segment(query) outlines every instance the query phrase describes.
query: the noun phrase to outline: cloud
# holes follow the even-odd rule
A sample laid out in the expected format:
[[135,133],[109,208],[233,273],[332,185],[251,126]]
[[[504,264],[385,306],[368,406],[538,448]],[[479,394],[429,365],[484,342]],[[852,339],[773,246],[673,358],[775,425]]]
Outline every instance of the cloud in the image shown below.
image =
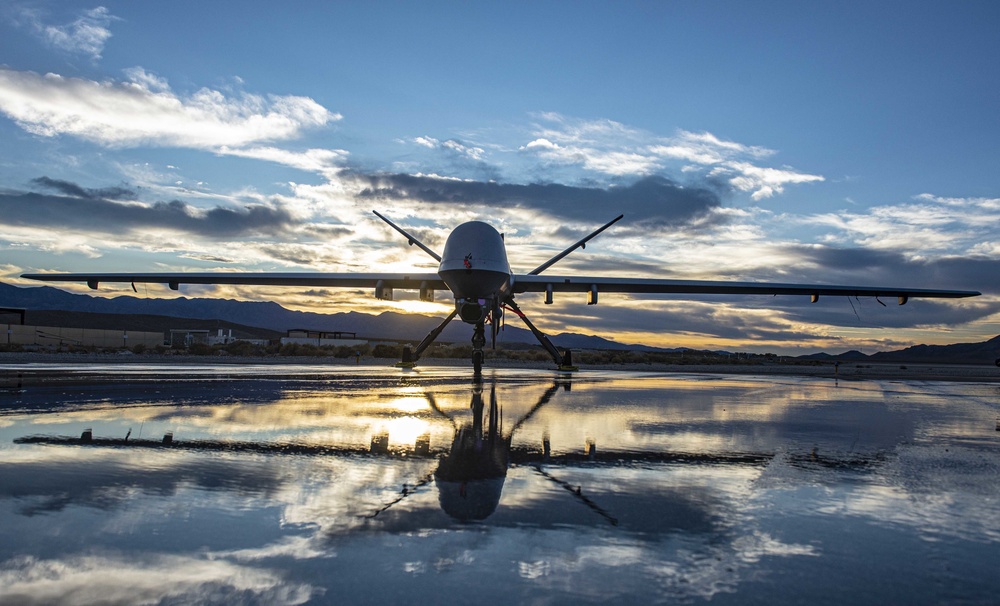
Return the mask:
[[410,141],[422,147],[431,149],[446,150],[460,156],[479,161],[484,159],[486,152],[482,147],[470,146],[454,139],[450,139],[442,141],[429,136],[412,138]]
[[[430,136],[421,136],[410,139],[399,140],[400,143],[417,145],[422,150],[430,150],[434,158],[433,163],[434,171],[448,170],[485,180],[500,180],[500,172],[498,168],[489,162],[489,154],[483,146],[472,144],[455,139],[440,140]],[[414,167],[412,159],[405,163],[399,163],[395,166],[404,170],[410,170]]]
[[707,178],[721,180],[737,191],[750,193],[753,200],[759,200],[783,193],[786,185],[825,181],[823,176],[800,172],[788,167],[779,168],[760,166],[759,162],[777,153],[767,148],[728,141],[708,132],[696,133],[682,130],[672,137],[657,136],[610,120],[577,120],[553,113],[538,115],[545,125],[536,125],[530,141],[520,147],[521,152],[554,164],[576,165],[587,171],[613,176],[659,174],[678,161],[684,163],[680,168],[683,172],[703,172]]
[[[1000,313],[1000,301],[990,294],[1000,293],[1000,259],[957,257],[945,257],[933,259],[917,259],[901,252],[860,248],[841,248],[818,245],[785,244],[777,246],[780,253],[796,260],[793,266],[775,267],[762,267],[755,271],[754,279],[762,281],[778,281],[796,283],[822,283],[851,285],[973,290],[984,292],[987,296],[953,302],[915,299],[900,309],[894,299],[883,300],[887,309],[870,297],[853,300],[842,297],[824,297],[816,304],[803,304],[800,297],[778,297],[765,299],[767,308],[785,316],[790,322],[806,322],[814,326],[873,326],[887,328],[905,328],[949,325],[956,326],[987,320],[990,316]],[[728,300],[720,297],[714,299],[721,302]]]
[[586,170],[614,176],[629,175],[649,175],[662,168],[659,159],[645,149],[646,134],[612,120],[577,120],[555,113],[546,113],[536,116],[544,122],[536,126],[532,135],[534,139],[520,147],[520,151],[553,163],[579,165]]
[[398,174],[365,175],[355,173],[355,178],[364,185],[357,197],[361,199],[410,201],[524,209],[559,217],[590,222],[608,220],[618,213],[630,213],[635,220],[674,225],[702,217],[721,204],[719,197],[709,189],[687,188],[663,177],[649,176],[626,186],[602,188],[548,184],[506,184]]
[[675,139],[675,144],[679,147],[691,149],[712,150],[724,157],[730,154],[747,155],[756,158],[764,158],[774,155],[776,151],[760,146],[749,146],[735,142],[723,140],[708,132],[696,133],[681,130]]
[[741,162],[729,161],[712,171],[711,176],[717,176],[724,175],[729,177],[729,183],[736,189],[746,192],[752,192],[751,197],[755,202],[784,192],[784,185],[825,181],[822,176],[800,173],[790,169],[779,169],[755,166],[747,162]]
[[1000,244],[996,239],[996,225],[1000,224],[1000,199],[982,198],[945,198],[922,193],[911,203],[876,206],[861,212],[841,212],[816,214],[790,220],[810,225],[831,228],[835,231],[827,235],[827,241],[840,244],[850,243],[874,249],[904,251],[916,256],[925,256],[932,253],[969,254],[988,254]]
[[268,161],[298,169],[323,175],[332,180],[342,170],[349,153],[344,150],[318,149],[310,149],[298,152],[269,146],[265,147],[232,148],[227,146],[223,146],[216,150],[220,155],[234,156]]
[[10,226],[25,227],[38,227],[93,231],[104,233],[119,233],[123,230],[170,230],[214,238],[228,238],[259,234],[274,235],[287,232],[296,222],[286,210],[262,205],[254,205],[239,209],[227,208],[219,206],[206,210],[194,208],[178,200],[149,204],[117,201],[132,193],[122,187],[100,190],[86,189],[75,184],[42,177],[33,182],[47,189],[54,189],[63,195],[52,195],[29,192],[0,192],[0,223]]
[[122,187],[117,187],[97,189],[90,189],[84,188],[76,184],[65,181],[53,179],[46,177],[40,177],[30,181],[34,184],[46,189],[51,189],[68,196],[89,199],[119,200],[124,199],[134,199],[136,192],[130,189]]
[[97,7],[92,9],[83,11],[77,19],[65,25],[56,25],[46,24],[41,13],[37,10],[22,8],[18,11],[18,24],[24,25],[49,46],[73,54],[85,55],[94,61],[100,60],[105,44],[111,37],[110,25],[120,18],[112,16],[106,7]]
[[[977,290],[987,293],[1000,293],[1000,258],[944,256],[932,258],[912,256],[903,251],[784,242],[773,242],[764,247],[752,244],[745,248],[755,263],[740,267],[740,271],[733,277],[745,280],[796,283],[812,283],[967,290]],[[729,265],[732,260],[725,258],[718,264],[717,277],[723,270],[723,265]]]
[[[896,349],[963,330],[972,322],[987,320],[1000,309],[999,303],[977,299],[957,305],[927,300],[915,300],[900,308],[891,300],[885,308],[873,299],[849,300],[845,297],[825,297],[813,305],[807,297],[785,296],[720,297],[694,296],[675,297],[655,296],[636,298],[619,295],[604,296],[598,306],[587,306],[580,297],[556,296],[555,306],[542,310],[540,297],[525,297],[521,304],[525,312],[548,334],[558,334],[564,331],[610,337],[621,343],[641,343],[666,347],[685,346],[714,349],[794,352],[803,348],[809,351],[860,349]],[[985,340],[973,331],[967,341]]]
[[220,91],[204,88],[188,96],[179,95],[170,90],[166,82],[138,68],[129,71],[130,82],[100,82],[51,74],[42,75],[0,67],[0,110],[25,130],[43,137],[69,135],[110,147],[125,147],[147,145],[219,150],[229,147],[240,148],[268,141],[293,139],[308,129],[324,126],[341,118],[307,97],[270,95],[266,97],[245,93],[227,96]]
[[595,148],[569,145],[561,145],[545,138],[539,138],[528,143],[520,149],[533,153],[543,159],[558,163],[579,164],[587,170],[618,176],[623,175],[649,174],[660,168],[658,160],[655,156],[634,152],[609,150],[600,150]]
[[571,330],[588,334],[613,334],[619,332],[637,332],[638,327],[650,332],[669,332],[673,334],[687,334],[723,340],[736,340],[799,339],[813,336],[805,333],[807,327],[800,325],[794,326],[780,314],[747,307],[738,301],[720,302],[706,302],[694,300],[647,300],[611,301],[603,303],[596,308],[578,304],[560,314],[555,321]]

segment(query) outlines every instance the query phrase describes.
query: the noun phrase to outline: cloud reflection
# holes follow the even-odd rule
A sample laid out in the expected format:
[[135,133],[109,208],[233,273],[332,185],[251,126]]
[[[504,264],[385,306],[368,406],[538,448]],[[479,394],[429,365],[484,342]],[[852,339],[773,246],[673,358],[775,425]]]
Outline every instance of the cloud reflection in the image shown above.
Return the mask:
[[70,606],[100,604],[209,603],[231,603],[293,605],[306,603],[316,591],[310,584],[285,580],[278,572],[241,566],[230,562],[199,557],[156,554],[139,556],[122,554],[118,555],[78,555],[55,560],[24,556],[0,564],[0,604]]
[[0,499],[15,499],[19,505],[18,514],[28,516],[59,512],[71,506],[81,506],[107,510],[124,506],[136,498],[136,492],[165,497],[174,497],[185,488],[221,492],[235,496],[266,497],[274,493],[283,480],[280,473],[270,462],[228,459],[202,460],[170,453],[165,456],[129,456],[122,454],[107,456],[49,457],[43,460],[0,463]]

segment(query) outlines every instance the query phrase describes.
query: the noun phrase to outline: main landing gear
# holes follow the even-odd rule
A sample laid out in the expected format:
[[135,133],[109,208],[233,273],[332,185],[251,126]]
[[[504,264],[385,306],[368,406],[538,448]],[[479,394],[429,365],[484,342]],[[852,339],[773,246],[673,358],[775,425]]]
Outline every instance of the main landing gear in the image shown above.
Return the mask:
[[[486,333],[485,325],[488,320],[491,324],[494,345],[499,322],[504,310],[509,310],[521,319],[550,356],[560,371],[574,371],[579,369],[572,363],[572,353],[568,349],[561,353],[544,333],[539,330],[525,315],[514,301],[512,296],[503,301],[503,305],[495,305],[491,313],[475,322],[472,338],[472,361],[475,378],[481,379],[482,368],[485,360]],[[433,330],[412,350],[408,346],[403,349],[401,361],[395,366],[405,368],[413,368],[421,355],[435,340],[458,313],[457,308],[437,327]]]
[[525,324],[554,361],[559,371],[575,371],[579,368],[573,365],[571,350],[567,349],[562,355],[546,335],[539,330],[535,326],[525,315],[511,297],[505,303],[505,308],[515,313]]
[[408,346],[403,348],[401,361],[395,365],[402,368],[413,368],[419,358],[421,353],[434,342],[444,329],[458,313],[457,308],[437,327],[428,334],[418,345],[412,352]]

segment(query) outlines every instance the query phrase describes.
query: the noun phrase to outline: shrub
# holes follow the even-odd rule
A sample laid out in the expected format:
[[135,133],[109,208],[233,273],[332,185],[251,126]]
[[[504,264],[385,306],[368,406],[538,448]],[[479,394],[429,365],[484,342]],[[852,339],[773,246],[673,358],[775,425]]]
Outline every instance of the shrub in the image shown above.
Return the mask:
[[187,351],[192,355],[210,355],[214,353],[212,347],[205,343],[196,342],[191,344]]
[[350,346],[339,346],[333,351],[333,355],[338,358],[352,358],[358,355],[365,356],[370,354],[372,350],[371,346],[364,344],[366,345]]
[[300,356],[321,357],[328,356],[332,353],[329,349],[310,344],[289,343],[282,346],[278,355],[287,356]]
[[378,344],[372,350],[372,355],[377,358],[399,358],[402,354],[402,347],[398,345]]
[[263,355],[264,350],[261,346],[245,341],[235,341],[224,346],[222,349],[231,355],[247,357],[252,356],[258,356]]

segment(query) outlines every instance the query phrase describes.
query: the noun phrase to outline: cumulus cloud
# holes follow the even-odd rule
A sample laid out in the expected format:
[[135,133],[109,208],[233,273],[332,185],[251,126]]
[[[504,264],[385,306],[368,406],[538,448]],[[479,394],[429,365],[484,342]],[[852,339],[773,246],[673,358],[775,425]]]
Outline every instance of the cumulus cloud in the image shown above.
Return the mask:
[[106,7],[101,6],[81,12],[78,18],[64,25],[47,24],[42,13],[33,9],[23,8],[18,11],[17,22],[25,26],[49,46],[69,53],[87,56],[95,61],[100,59],[105,45],[112,35],[110,29],[111,24],[120,19],[110,14]]
[[773,196],[784,192],[784,185],[825,181],[822,176],[806,174],[785,168],[779,169],[755,166],[747,162],[728,161],[712,171],[711,175],[716,176],[724,175],[728,177],[729,183],[738,190],[751,193],[751,198],[756,201]]
[[308,129],[324,126],[341,118],[307,97],[270,95],[266,96],[243,93],[228,96],[219,91],[205,88],[187,96],[174,93],[165,81],[137,68],[129,71],[130,80],[123,82],[99,82],[49,73],[44,75],[0,67],[0,111],[31,133],[46,137],[69,135],[110,147],[123,147],[143,145],[168,146],[215,150],[231,147],[241,148],[263,142],[296,138]]

